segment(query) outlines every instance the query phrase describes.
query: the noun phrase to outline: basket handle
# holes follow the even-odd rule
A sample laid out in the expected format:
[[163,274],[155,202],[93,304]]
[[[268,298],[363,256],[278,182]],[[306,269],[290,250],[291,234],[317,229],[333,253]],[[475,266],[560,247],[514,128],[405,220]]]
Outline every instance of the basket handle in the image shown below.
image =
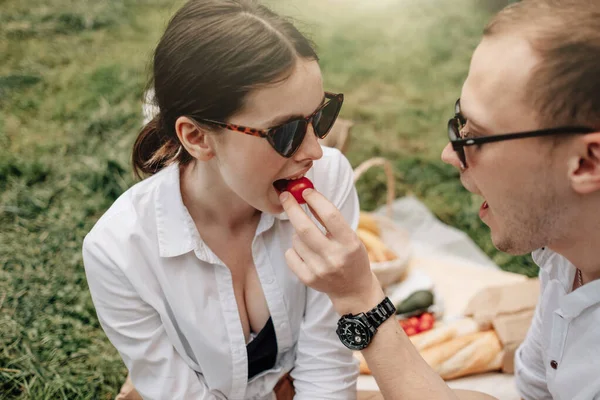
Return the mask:
[[361,176],[369,169],[375,166],[383,166],[387,179],[387,197],[386,201],[387,207],[387,215],[391,220],[393,212],[393,203],[395,196],[395,183],[393,169],[392,165],[388,159],[377,157],[365,161],[358,166],[354,171],[354,182],[356,183]]

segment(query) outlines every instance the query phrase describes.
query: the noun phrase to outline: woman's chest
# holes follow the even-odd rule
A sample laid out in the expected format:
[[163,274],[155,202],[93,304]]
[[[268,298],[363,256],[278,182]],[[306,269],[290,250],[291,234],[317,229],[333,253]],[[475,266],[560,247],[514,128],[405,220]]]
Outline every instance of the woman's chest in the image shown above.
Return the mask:
[[[181,345],[190,359],[195,360],[202,372],[216,363],[232,366],[235,362],[247,363],[246,353],[247,333],[244,328],[240,304],[243,304],[244,312],[257,308],[265,307],[267,311],[265,322],[271,315],[277,338],[279,352],[282,353],[292,348],[296,342],[305,310],[306,298],[306,288],[289,270],[285,262],[284,248],[266,238],[259,237],[254,241],[252,255],[253,273],[240,274],[240,279],[235,279],[234,274],[227,266],[200,260],[193,252],[181,258],[168,269],[163,268],[162,276],[158,277],[156,290],[162,299],[160,308],[161,318],[172,327],[173,340],[186,345]],[[262,291],[263,298],[258,301],[251,294]]]

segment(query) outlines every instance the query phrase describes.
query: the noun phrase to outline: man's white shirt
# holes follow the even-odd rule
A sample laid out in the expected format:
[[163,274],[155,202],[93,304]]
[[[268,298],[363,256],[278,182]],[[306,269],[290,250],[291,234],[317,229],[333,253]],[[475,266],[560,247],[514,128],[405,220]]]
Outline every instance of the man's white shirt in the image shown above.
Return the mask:
[[576,269],[566,258],[546,248],[533,253],[534,260],[540,267],[541,294],[529,332],[524,342],[515,353],[515,374],[517,387],[522,398],[526,400],[541,400],[545,399],[564,400],[600,400],[600,280],[588,283],[574,291],[572,290]]

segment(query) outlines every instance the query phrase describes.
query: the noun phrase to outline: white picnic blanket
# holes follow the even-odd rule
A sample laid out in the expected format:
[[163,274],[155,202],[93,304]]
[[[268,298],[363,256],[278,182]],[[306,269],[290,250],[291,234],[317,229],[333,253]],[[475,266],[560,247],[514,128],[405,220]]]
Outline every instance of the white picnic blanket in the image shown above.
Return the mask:
[[[500,400],[519,400],[520,398],[514,386],[514,380],[512,375],[497,373],[489,373],[466,377],[454,380],[447,381],[448,386],[454,389],[459,389],[472,390],[488,394]],[[375,380],[372,376],[360,375],[358,379],[358,392],[376,392],[380,390]]]
[[[402,228],[410,233],[413,257],[417,258],[446,257],[450,261],[464,260],[467,268],[475,267],[498,269],[498,267],[464,232],[443,223],[434,216],[423,203],[413,196],[408,196],[396,200],[393,204],[393,220]],[[500,400],[518,400],[519,396],[515,388],[513,375],[498,373],[488,373],[461,378],[447,382],[452,389],[463,389],[479,391],[495,397]],[[358,381],[358,392],[378,391],[378,387],[373,377],[361,375]],[[383,207],[375,212],[384,215],[387,208]]]
[[[439,253],[466,259],[473,263],[483,266],[498,268],[490,258],[469,238],[467,234],[438,220],[425,205],[414,196],[408,196],[395,200],[392,206],[392,218],[397,225],[410,233],[413,250],[415,255],[430,255],[432,251]],[[386,205],[375,212],[386,216],[387,207]]]

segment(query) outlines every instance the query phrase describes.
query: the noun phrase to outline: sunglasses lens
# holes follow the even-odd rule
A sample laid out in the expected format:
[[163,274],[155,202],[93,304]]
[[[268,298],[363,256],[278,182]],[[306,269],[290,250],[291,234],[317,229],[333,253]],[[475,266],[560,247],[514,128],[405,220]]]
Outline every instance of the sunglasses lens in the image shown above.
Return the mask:
[[466,166],[466,157],[465,152],[463,146],[456,143],[455,142],[460,139],[460,121],[456,117],[449,120],[448,125],[448,136],[453,148],[463,165]]
[[288,157],[298,149],[304,138],[307,125],[305,121],[300,120],[296,121],[293,121],[283,125],[277,129],[272,133],[271,140],[272,145],[276,151],[284,157]]
[[336,120],[338,115],[341,108],[341,102],[336,98],[330,100],[328,104],[318,113],[313,117],[313,125],[315,133],[319,138],[324,138],[328,134]]
[[[283,125],[271,132],[270,141],[275,150],[284,157],[291,157],[301,145],[307,132],[308,124],[305,120],[296,120]],[[320,111],[313,116],[312,123],[315,133],[320,138],[324,138],[330,131],[338,115],[343,101],[339,98],[333,98]]]
[[459,129],[458,122],[457,118],[454,118],[448,121],[448,134],[450,141],[454,141],[458,139],[459,139]]

